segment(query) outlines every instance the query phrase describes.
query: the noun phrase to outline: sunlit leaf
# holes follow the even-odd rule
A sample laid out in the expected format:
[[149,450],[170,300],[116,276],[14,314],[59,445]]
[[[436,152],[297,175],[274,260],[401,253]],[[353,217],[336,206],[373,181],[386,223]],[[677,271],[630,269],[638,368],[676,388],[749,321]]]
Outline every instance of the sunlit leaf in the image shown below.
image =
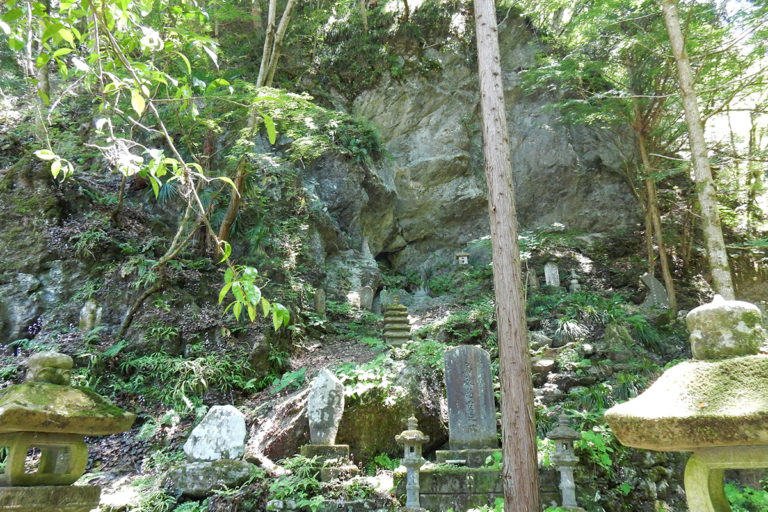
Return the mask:
[[205,52],[206,52],[213,62],[216,67],[218,68],[218,58],[214,50],[210,48],[207,46],[203,45],[202,47]]
[[5,22],[1,20],[0,21],[0,31],[7,35],[10,35],[11,31],[10,26]]
[[0,20],[4,22],[11,23],[22,17],[25,13],[19,8],[15,8],[10,10],[6,13],[4,15],[0,16]]
[[231,282],[227,282],[222,288],[219,294],[219,303],[220,305],[223,301],[232,285],[232,283]]
[[59,159],[54,159],[51,163],[50,172],[55,179],[58,175],[61,169],[61,160]]
[[264,316],[266,317],[269,313],[271,309],[271,305],[269,301],[266,299],[262,297],[261,301],[262,311]]
[[227,268],[225,272],[224,277],[225,283],[231,283],[234,276],[234,272],[232,268]]
[[70,48],[64,47],[66,48],[61,48],[57,50],[53,53],[53,57],[56,58],[70,53],[74,51],[72,48]]
[[51,58],[49,54],[43,53],[42,53],[37,56],[36,61],[36,66],[38,69],[43,67],[49,62]]
[[191,69],[191,65],[189,60],[185,55],[180,52],[177,51],[173,53],[177,54],[180,57],[182,61],[185,65],[187,74],[191,74],[192,70]]
[[69,44],[74,45],[74,37],[72,31],[63,27],[56,33],[60,36],[60,37],[69,43]]
[[274,145],[276,141],[276,130],[275,125],[272,118],[267,115],[263,115],[264,120],[267,131],[269,142]]
[[239,320],[239,318],[242,308],[242,303],[240,302],[236,302],[233,308],[233,312],[235,316],[235,318]]
[[248,305],[247,308],[248,315],[251,322],[254,322],[256,318],[257,313],[256,308],[251,305]]
[[57,155],[51,151],[46,149],[41,149],[43,150],[35,150],[34,155],[39,159],[47,161],[56,159]]
[[231,245],[227,242],[225,241],[221,241],[223,257],[219,262],[220,263],[221,263],[227,260],[231,254],[232,249]]
[[131,93],[131,104],[135,112],[140,116],[142,115],[145,109],[146,105],[144,98],[138,90],[132,88]]
[[41,37],[42,41],[45,41],[57,34],[60,30],[64,28],[62,24],[57,22],[51,24],[46,27]]

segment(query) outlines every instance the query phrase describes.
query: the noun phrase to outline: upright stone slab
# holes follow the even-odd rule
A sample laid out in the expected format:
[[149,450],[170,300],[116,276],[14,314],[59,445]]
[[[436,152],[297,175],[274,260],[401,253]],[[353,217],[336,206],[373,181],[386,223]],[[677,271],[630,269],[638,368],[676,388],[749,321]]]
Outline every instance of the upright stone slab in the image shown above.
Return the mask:
[[314,299],[314,304],[315,310],[317,314],[320,319],[325,320],[326,318],[326,294],[324,289],[320,288],[315,290]]
[[545,280],[545,284],[549,286],[560,287],[560,283],[559,270],[556,262],[552,261],[548,261],[544,267]]
[[648,293],[642,305],[643,307],[648,308],[657,307],[655,308],[669,309],[669,297],[665,288],[655,277],[645,272],[640,278],[643,283],[648,289]]
[[314,380],[308,398],[307,409],[310,432],[311,443],[317,445],[334,445],[344,407],[344,386],[336,376],[327,369],[322,369]]
[[445,353],[445,369],[449,423],[449,445],[452,450],[477,449],[492,449],[498,447],[498,441],[490,359],[489,353],[477,346],[463,345]]
[[363,286],[358,292],[360,300],[360,308],[370,311],[372,308],[375,291],[369,286]]
[[183,449],[187,456],[192,460],[209,461],[224,459],[238,459],[243,456],[246,436],[246,430],[245,417],[238,409],[231,405],[210,407],[211,408],[201,422],[193,430]]

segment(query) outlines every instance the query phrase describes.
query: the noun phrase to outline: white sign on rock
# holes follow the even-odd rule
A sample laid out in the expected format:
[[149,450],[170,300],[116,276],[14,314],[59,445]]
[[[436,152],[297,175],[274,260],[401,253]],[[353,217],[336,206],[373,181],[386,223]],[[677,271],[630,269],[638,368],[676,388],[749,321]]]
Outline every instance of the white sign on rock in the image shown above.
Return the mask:
[[200,423],[193,430],[183,448],[186,455],[192,460],[208,461],[224,459],[240,459],[244,453],[246,430],[245,417],[236,407],[229,405],[213,406]]

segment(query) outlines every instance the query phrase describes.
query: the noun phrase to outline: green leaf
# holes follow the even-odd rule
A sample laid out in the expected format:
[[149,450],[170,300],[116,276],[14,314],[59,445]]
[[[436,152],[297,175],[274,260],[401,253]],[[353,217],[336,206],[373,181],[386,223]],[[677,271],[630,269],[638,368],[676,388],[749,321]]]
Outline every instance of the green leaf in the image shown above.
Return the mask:
[[45,41],[57,34],[60,30],[64,28],[62,24],[57,22],[54,22],[46,27],[41,38],[42,41]]
[[220,305],[227,294],[232,285],[232,283],[231,282],[227,282],[222,288],[219,294],[219,298],[218,302]]
[[181,52],[175,51],[174,53],[178,55],[180,57],[186,68],[187,74],[191,74],[192,70],[191,69],[191,65],[189,59],[183,54]]
[[16,38],[10,38],[8,42],[9,46],[10,49],[14,51],[19,51],[23,49],[24,47],[24,43],[23,41]]
[[140,116],[142,115],[146,107],[146,103],[144,98],[139,90],[133,89],[131,91],[131,104],[135,112]]
[[239,320],[239,317],[242,310],[242,303],[237,301],[234,305],[233,309],[233,313],[234,313],[236,319]]
[[253,305],[257,305],[261,298],[261,292],[259,288],[252,282],[244,282],[243,287],[248,304]]
[[232,251],[232,247],[229,243],[225,241],[221,241],[220,243],[222,246],[222,250],[223,254],[222,259],[218,262],[221,263],[227,260],[230,256]]
[[151,175],[150,174],[149,179],[150,183],[154,193],[156,200],[159,196],[159,181],[155,176]]
[[274,145],[276,141],[276,130],[275,125],[272,118],[268,115],[263,115],[264,120],[267,131],[268,137],[270,144]]
[[234,276],[234,272],[232,268],[227,268],[225,272],[224,277],[225,283],[231,283]]
[[262,311],[264,316],[266,317],[269,313],[271,309],[271,305],[269,301],[263,297],[262,297],[261,301]]
[[35,150],[34,155],[39,159],[47,161],[52,160],[58,158],[56,154],[49,150],[43,149],[41,150]]
[[236,187],[233,181],[229,178],[224,176],[220,176],[220,177],[213,178],[216,180],[219,180],[224,182],[231,186],[234,189],[236,189]]
[[50,101],[49,97],[44,91],[40,90],[38,90],[38,95],[46,106],[50,105]]
[[59,159],[54,159],[51,164],[50,170],[53,177],[56,178],[58,175],[61,169],[61,160]]
[[37,56],[36,63],[36,67],[39,69],[43,67],[49,62],[51,58],[49,54],[43,53],[42,53]]
[[13,22],[22,17],[25,13],[19,8],[15,8],[10,10],[6,13],[0,17],[2,21],[9,23]]
[[213,62],[218,69],[218,58],[214,50],[210,48],[207,46],[203,45],[202,47],[205,52],[206,52]]
[[248,315],[251,322],[254,322],[256,318],[257,313],[256,308],[251,305],[248,305],[247,308]]
[[53,57],[56,58],[70,53],[74,51],[72,48],[70,48],[64,47],[66,48],[61,48],[56,50],[53,54]]
[[253,281],[258,277],[258,271],[256,268],[248,266],[242,266],[242,280]]
[[72,31],[63,27],[56,33],[60,36],[60,37],[69,43],[69,44],[74,45],[74,37]]
[[272,312],[273,326],[275,330],[278,330],[281,326],[285,325],[287,326],[290,320],[290,314],[287,308],[281,304],[275,302],[272,306]]
[[244,293],[243,292],[242,285],[240,281],[234,281],[232,288],[232,292],[236,300],[240,302],[246,302]]

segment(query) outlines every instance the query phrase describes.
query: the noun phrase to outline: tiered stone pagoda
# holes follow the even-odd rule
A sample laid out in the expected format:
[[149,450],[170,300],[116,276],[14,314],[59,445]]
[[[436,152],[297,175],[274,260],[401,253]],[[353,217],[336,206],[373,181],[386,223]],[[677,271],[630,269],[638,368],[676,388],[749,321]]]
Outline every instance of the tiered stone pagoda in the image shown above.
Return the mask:
[[393,346],[399,346],[404,344],[410,340],[410,323],[408,319],[408,311],[406,307],[399,303],[399,298],[396,294],[392,296],[393,302],[385,311],[384,316],[384,337],[387,343]]

